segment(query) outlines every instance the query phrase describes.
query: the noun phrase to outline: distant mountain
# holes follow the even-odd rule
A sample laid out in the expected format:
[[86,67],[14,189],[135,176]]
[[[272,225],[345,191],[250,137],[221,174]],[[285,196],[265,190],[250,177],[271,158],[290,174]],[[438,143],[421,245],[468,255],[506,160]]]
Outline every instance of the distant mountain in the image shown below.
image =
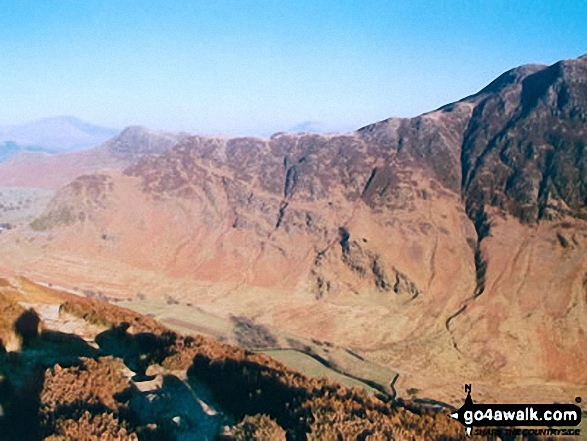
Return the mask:
[[356,127],[344,126],[336,126],[320,121],[308,120],[295,125],[286,131],[288,133],[311,133],[315,134],[328,133],[337,133],[350,132],[357,128]]
[[[131,126],[102,144],[94,148],[53,155],[43,153],[18,150],[17,146],[9,151],[3,156],[0,148],[0,186],[58,189],[82,174],[92,173],[104,169],[122,169],[143,157],[147,155],[162,153],[187,136],[187,134],[179,134],[150,130],[143,127]],[[7,143],[14,147],[14,142]]]
[[304,121],[290,128],[287,132],[292,133],[322,133],[327,131],[325,127],[324,123],[317,121]]
[[86,149],[99,145],[120,132],[115,129],[100,127],[71,116],[61,116],[40,119],[26,124],[0,127],[0,162],[21,151],[37,151],[49,153],[60,153]]

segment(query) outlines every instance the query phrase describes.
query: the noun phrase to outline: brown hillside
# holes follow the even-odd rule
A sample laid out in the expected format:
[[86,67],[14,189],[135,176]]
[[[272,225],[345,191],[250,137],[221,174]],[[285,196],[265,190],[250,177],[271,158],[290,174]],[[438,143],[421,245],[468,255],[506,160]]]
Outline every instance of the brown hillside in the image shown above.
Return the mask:
[[[213,439],[223,433],[222,439],[242,439],[243,434],[258,431],[282,439],[366,439],[462,439],[464,433],[459,425],[445,415],[410,403],[410,409],[384,401],[359,389],[349,389],[324,379],[308,378],[263,355],[252,353],[199,336],[187,337],[171,332],[156,322],[124,309],[35,285],[25,279],[14,279],[2,283],[0,294],[21,303],[33,304],[40,311],[48,311],[49,306],[59,306],[58,317],[43,313],[44,329],[29,346],[20,351],[0,355],[0,376],[2,383],[0,429],[4,439],[91,440],[176,439],[190,435],[194,439]],[[197,408],[185,408],[187,397],[181,398],[182,391],[188,391]],[[173,400],[165,404],[166,396]],[[65,327],[74,332],[64,333]]]
[[27,228],[1,233],[0,271],[28,275],[36,280],[76,287],[96,286],[113,298],[133,298],[142,292],[147,300],[171,298],[182,304],[195,304],[212,314],[252,317],[258,324],[310,339],[325,340],[359,353],[361,357],[401,372],[397,386],[426,390],[432,397],[454,402],[463,383],[475,381],[485,390],[484,399],[519,399],[520,395],[565,401],[586,388],[587,234],[587,191],[586,182],[587,62],[584,58],[543,66],[527,66],[507,72],[477,94],[415,118],[384,120],[348,135],[274,135],[269,139],[188,137],[161,155],[150,155],[120,171],[82,176],[62,189],[42,215]]

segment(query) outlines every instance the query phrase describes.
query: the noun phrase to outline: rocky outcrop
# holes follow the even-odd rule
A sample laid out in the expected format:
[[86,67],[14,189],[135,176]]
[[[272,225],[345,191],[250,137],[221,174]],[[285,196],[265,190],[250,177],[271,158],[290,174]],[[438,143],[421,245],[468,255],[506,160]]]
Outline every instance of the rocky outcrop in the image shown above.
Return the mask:
[[49,209],[31,223],[31,228],[37,231],[45,231],[54,228],[58,226],[71,225],[77,222],[82,222],[89,218],[94,217],[95,210],[105,209],[108,199],[108,195],[112,192],[113,186],[111,178],[106,175],[94,174],[92,175],[84,175],[78,178],[59,192],[51,202]]

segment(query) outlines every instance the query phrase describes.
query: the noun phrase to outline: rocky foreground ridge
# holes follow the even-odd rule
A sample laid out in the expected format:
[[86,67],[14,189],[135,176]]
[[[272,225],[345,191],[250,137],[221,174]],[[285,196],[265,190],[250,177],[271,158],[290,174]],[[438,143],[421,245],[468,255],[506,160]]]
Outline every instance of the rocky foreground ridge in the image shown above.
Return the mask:
[[[587,173],[587,57],[544,66],[528,65],[506,72],[477,94],[415,118],[383,120],[353,133],[327,136],[275,134],[270,139],[187,137],[168,151],[139,160],[124,171],[82,176],[61,190],[44,213],[25,231],[12,231],[2,237],[2,246],[17,250],[3,266],[49,281],[58,270],[61,282],[103,284],[114,296],[127,297],[143,289],[154,298],[167,296],[174,280],[183,287],[172,294],[219,313],[244,315],[301,336],[322,338],[344,345],[381,364],[399,369],[404,379],[417,372],[423,387],[433,384],[441,390],[448,377],[461,384],[473,378],[490,384],[569,385],[586,388],[587,338]],[[148,285],[129,275],[139,270],[151,277]],[[92,272],[79,262],[95,262]]]
[[358,388],[350,389],[327,380],[306,377],[262,354],[256,354],[200,336],[186,336],[170,331],[154,320],[115,306],[40,286],[22,278],[0,281],[0,439],[4,441],[17,440],[197,440],[364,439],[462,439],[462,428],[444,413],[427,410],[413,403],[392,403],[383,396],[375,397]]

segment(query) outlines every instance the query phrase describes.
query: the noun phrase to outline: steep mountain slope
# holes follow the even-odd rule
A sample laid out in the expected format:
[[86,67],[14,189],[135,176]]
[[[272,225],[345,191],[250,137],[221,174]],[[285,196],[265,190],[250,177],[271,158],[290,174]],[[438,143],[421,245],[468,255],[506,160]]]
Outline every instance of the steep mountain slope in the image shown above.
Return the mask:
[[497,95],[494,91],[495,83],[479,93],[479,101],[466,133],[463,148],[463,188],[467,196],[466,202],[473,215],[478,216],[482,204],[495,206],[517,217],[523,222],[535,222],[542,219],[550,219],[562,214],[567,214],[585,219],[585,206],[587,202],[586,161],[584,147],[587,136],[587,62],[583,59],[562,61],[551,66],[510,72],[495,82],[506,81]]
[[[523,364],[530,351],[537,353],[546,370],[539,373],[551,378],[583,378],[582,364],[587,360],[581,348],[587,345],[585,322],[585,302],[587,293],[586,212],[587,201],[585,144],[587,140],[587,58],[565,60],[550,66],[532,66],[508,72],[474,97],[478,104],[469,123],[462,148],[463,192],[468,214],[477,226],[479,244],[476,261],[478,281],[475,297],[484,295],[467,304],[463,316],[455,319],[455,327],[461,326],[458,336],[459,347],[474,357],[499,366],[517,357],[517,365]],[[473,334],[491,335],[493,341],[484,341]]]
[[84,176],[62,189],[30,231],[9,231],[0,238],[0,247],[10,251],[10,260],[0,261],[0,270],[27,273],[39,280],[103,286],[112,296],[129,297],[140,291],[157,298],[172,294],[216,313],[244,315],[302,336],[336,342],[401,372],[398,384],[425,389],[448,400],[450,388],[473,379],[503,398],[508,387],[532,389],[541,397],[586,387],[587,242],[585,162],[587,99],[587,61],[585,57],[549,66],[526,66],[507,72],[477,94],[413,119],[387,119],[348,135],[275,135],[269,139],[188,137],[162,155],[144,158],[123,171]]
[[122,169],[145,155],[161,153],[186,136],[185,134],[174,134],[133,126],[125,129],[118,135],[95,148],[79,152],[75,152],[57,155],[49,155],[41,153],[21,153],[14,156],[0,165],[0,186],[34,187],[39,188],[57,189],[65,185],[81,175],[95,172],[102,169]]
[[[585,156],[587,101],[587,58],[565,60],[550,66],[526,66],[508,71],[479,93],[455,105],[469,104],[474,106],[460,145],[461,192],[468,215],[475,225],[478,239],[475,254],[477,284],[472,297],[447,319],[446,326],[458,351],[490,369],[511,370],[511,375],[532,371],[532,375],[560,379],[583,378],[585,355],[580,348],[585,346],[585,302],[587,265],[585,249],[585,211],[587,200],[585,190]],[[531,368],[526,363],[528,358],[538,360]],[[445,112],[454,110],[454,104],[439,110]],[[418,151],[424,144],[420,140],[412,151]],[[454,181],[445,180],[444,185],[454,188]],[[388,130],[379,126],[379,137]],[[434,148],[440,153],[444,150],[436,144]],[[441,171],[439,176],[451,176]]]

